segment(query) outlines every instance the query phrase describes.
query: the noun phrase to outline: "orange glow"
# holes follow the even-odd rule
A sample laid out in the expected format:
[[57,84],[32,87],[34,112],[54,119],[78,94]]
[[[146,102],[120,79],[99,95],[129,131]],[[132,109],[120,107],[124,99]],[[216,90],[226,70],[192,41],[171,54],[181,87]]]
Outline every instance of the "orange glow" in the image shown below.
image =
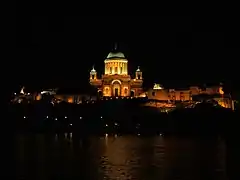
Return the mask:
[[40,100],[41,98],[40,94],[39,96],[38,94],[36,97],[36,100]]
[[221,86],[219,89],[219,93],[223,95],[224,93],[223,88]]
[[218,104],[223,107],[225,108],[229,107],[226,105],[226,103],[219,101]]
[[123,75],[127,75],[128,73],[128,61],[124,59],[118,59],[120,60],[113,59],[115,60],[109,60],[109,59],[104,61],[105,63],[105,74],[112,75],[116,74]]
[[73,98],[71,97],[70,96],[67,100],[68,103],[73,103]]

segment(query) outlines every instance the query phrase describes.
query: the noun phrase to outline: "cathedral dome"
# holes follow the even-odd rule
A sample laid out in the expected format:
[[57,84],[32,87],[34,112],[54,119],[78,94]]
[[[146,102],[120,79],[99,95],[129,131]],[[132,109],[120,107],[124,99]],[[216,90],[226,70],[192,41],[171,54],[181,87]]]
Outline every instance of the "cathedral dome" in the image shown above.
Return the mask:
[[125,59],[125,57],[123,53],[121,52],[110,52],[107,57],[107,59],[117,58],[124,59]]

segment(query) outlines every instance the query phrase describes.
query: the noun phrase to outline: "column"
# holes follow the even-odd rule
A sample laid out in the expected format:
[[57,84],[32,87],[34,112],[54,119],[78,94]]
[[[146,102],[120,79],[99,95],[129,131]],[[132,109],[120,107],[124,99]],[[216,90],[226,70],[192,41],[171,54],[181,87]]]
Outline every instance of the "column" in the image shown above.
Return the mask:
[[122,74],[126,74],[124,72],[124,63],[122,63]]
[[117,62],[117,74],[119,74],[119,62]]
[[110,64],[106,63],[106,69],[105,74],[108,74],[109,70],[109,65]]
[[122,73],[123,73],[123,71],[121,72],[122,66],[123,63],[121,61],[120,66],[120,73]]
[[128,74],[127,70],[128,72],[127,67],[127,63],[125,63],[126,67],[125,65],[125,70],[126,74]]
[[114,73],[113,72],[113,63],[111,61],[110,66],[112,70],[112,72],[110,70],[110,73]]
[[107,68],[107,63],[105,63],[105,69],[104,74],[106,74]]
[[112,63],[109,63],[109,68],[110,66],[109,73],[111,73],[110,69],[112,69]]
[[120,74],[120,62],[118,62],[118,74]]

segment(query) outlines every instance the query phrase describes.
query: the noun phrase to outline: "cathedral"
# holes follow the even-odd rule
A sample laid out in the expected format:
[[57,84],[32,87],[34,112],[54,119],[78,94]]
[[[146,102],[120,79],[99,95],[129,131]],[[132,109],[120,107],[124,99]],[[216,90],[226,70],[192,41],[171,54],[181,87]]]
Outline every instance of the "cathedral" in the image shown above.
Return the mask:
[[90,84],[98,89],[99,96],[100,95],[106,97],[125,97],[129,96],[134,97],[138,97],[143,92],[142,90],[142,86],[143,82],[142,73],[139,67],[137,69],[135,73],[135,77],[133,79],[128,73],[128,61],[123,53],[121,52],[116,51],[115,47],[115,51],[109,53],[107,57],[104,62],[105,66],[104,73],[101,77],[102,78],[98,78],[97,73],[93,66],[93,68],[90,72]]

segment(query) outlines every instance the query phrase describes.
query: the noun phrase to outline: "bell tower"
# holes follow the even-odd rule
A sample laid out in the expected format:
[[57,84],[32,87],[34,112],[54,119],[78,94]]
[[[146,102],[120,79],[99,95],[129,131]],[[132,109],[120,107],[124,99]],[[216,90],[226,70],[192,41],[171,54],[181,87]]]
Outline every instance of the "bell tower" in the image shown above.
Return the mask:
[[92,69],[90,72],[90,80],[97,80],[97,73],[95,69],[94,70],[94,65]]
[[142,80],[142,73],[139,66],[138,65],[138,69],[136,71],[135,75],[135,79],[140,80]]

